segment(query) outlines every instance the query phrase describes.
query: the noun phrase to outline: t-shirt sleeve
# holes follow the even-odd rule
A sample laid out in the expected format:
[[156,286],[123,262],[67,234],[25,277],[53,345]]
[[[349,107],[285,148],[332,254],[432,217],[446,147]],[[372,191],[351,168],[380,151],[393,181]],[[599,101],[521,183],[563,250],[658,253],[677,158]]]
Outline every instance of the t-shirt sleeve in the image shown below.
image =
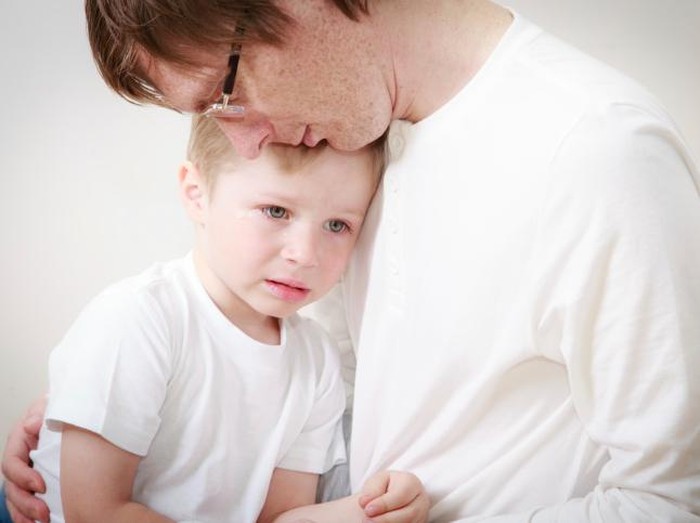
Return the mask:
[[46,418],[49,429],[60,430],[61,423],[68,423],[96,433],[126,451],[143,456],[147,454],[149,446],[160,424],[159,410],[164,400],[170,369],[170,343],[166,321],[152,298],[145,292],[120,289],[104,291],[84,309],[66,335],[50,356],[49,370],[50,388]]
[[316,333],[311,339],[317,344],[315,361],[317,381],[313,406],[300,434],[279,462],[278,467],[286,469],[320,474],[325,472],[337,464],[345,462],[346,456],[342,425],[342,417],[345,407],[345,395],[343,381],[341,376],[339,351],[334,342],[311,320],[304,320]]

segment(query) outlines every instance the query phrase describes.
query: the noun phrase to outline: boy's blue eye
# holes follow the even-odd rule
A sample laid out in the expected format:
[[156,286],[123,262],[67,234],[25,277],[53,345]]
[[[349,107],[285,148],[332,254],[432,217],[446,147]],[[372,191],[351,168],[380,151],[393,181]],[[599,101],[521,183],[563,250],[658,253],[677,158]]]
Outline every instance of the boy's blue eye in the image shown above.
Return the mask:
[[285,207],[275,206],[264,207],[263,212],[270,217],[276,219],[281,219],[286,217],[287,213]]
[[340,220],[331,220],[327,222],[326,227],[329,231],[335,233],[339,233],[349,229],[346,223]]

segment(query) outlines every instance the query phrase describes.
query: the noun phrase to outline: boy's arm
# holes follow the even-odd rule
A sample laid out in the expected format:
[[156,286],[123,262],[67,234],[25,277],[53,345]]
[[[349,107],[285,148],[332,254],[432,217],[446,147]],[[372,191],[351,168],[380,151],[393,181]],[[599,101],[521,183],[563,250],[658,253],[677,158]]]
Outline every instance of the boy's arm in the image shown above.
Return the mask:
[[165,523],[174,521],[151,510],[145,506],[131,501],[132,490],[137,467],[142,457],[120,449],[95,433],[67,424],[63,427],[61,446],[61,497],[66,520],[77,523],[98,521],[108,523]]
[[315,498],[318,481],[318,474],[292,471],[280,468],[276,468],[273,474],[265,503],[256,523],[296,523],[317,521],[322,522],[341,521],[350,523],[354,521],[361,522],[365,520],[356,496],[347,497],[342,499],[326,503],[314,505]]
[[334,522],[351,523],[364,523],[370,520],[377,523],[423,523],[427,521],[429,501],[420,481],[414,475],[401,472],[380,472],[371,477],[364,485],[361,493],[325,503],[313,504],[319,475],[279,469],[275,469],[266,501],[257,523],[330,523]]

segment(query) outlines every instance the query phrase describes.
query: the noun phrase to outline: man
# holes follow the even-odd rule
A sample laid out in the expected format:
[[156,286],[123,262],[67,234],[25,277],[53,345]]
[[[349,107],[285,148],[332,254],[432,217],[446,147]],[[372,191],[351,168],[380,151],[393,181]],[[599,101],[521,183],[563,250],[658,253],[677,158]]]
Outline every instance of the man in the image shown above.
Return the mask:
[[[676,129],[654,99],[631,82],[489,1],[286,1],[230,2],[223,6],[182,4],[176,12],[137,10],[144,20],[128,18],[119,1],[87,6],[91,42],[105,81],[125,97],[189,111],[211,111],[240,153],[253,158],[269,142],[314,145],[324,139],[337,149],[354,150],[379,137],[393,120],[388,139],[392,160],[342,289],[343,319],[330,324],[337,334],[344,328],[357,356],[350,469],[353,488],[381,468],[409,470],[422,479],[432,500],[431,521],[546,522],[700,521],[700,325],[700,204],[696,171]],[[14,509],[36,518],[36,501],[19,491],[38,479],[22,464],[32,436],[16,429],[3,464]]]

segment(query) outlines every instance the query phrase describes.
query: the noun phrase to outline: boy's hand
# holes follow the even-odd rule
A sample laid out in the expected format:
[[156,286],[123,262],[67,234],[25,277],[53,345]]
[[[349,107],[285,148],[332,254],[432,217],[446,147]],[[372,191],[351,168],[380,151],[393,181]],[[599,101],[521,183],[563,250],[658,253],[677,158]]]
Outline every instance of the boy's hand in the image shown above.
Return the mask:
[[30,465],[29,452],[36,448],[47,400],[42,398],[32,405],[25,415],[24,419],[14,426],[7,440],[2,461],[2,472],[6,479],[5,486],[5,493],[7,497],[7,506],[14,523],[30,523],[35,520],[43,522],[49,522],[49,513],[46,504],[40,499],[34,496],[33,492],[45,492],[45,485],[41,477]]
[[360,493],[359,503],[366,516],[376,523],[425,523],[427,520],[430,502],[421,482],[415,475],[406,472],[388,471],[382,471],[369,478],[363,486]]

